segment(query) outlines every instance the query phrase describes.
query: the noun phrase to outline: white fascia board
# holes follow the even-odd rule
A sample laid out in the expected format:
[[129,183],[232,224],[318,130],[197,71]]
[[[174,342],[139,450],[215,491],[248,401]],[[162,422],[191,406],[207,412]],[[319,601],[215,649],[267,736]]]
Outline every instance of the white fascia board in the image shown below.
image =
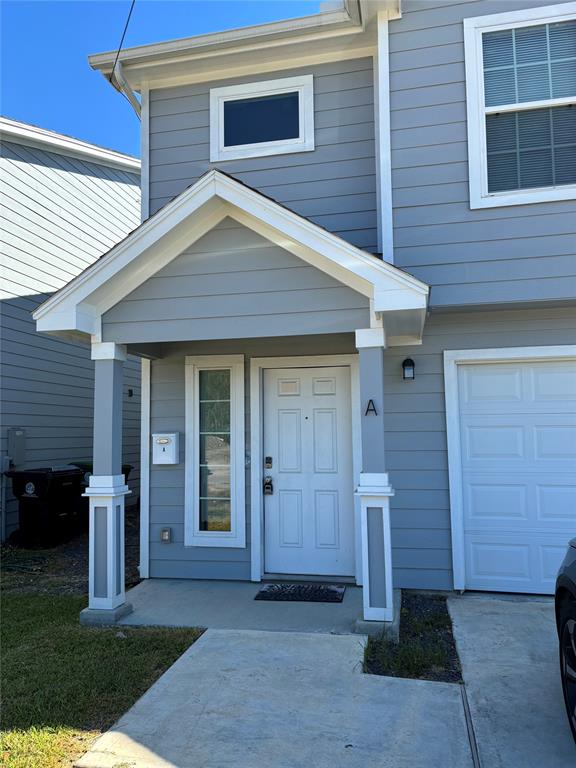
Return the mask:
[[[330,260],[374,287],[370,292],[362,291],[374,299],[379,292],[402,288],[422,294],[425,307],[428,288],[426,284],[365,252],[315,224],[258,193],[226,176],[218,175],[217,186],[219,196],[240,210],[251,215],[319,254],[327,256]],[[374,306],[375,311],[387,310],[388,304],[382,307]],[[282,246],[289,250],[288,244]]]
[[78,157],[98,164],[122,169],[135,173],[140,173],[140,161],[136,158],[108,149],[31,125],[0,117],[0,137],[5,141],[11,141],[28,146],[39,147],[54,153]]
[[[39,307],[33,315],[34,319],[54,323],[61,313],[69,317],[79,307],[99,316],[146,280],[218,223],[227,213],[314,266],[332,275],[339,281],[375,301],[374,311],[386,311],[426,306],[428,288],[424,283],[363,251],[233,179],[217,171],[211,171],[147,221],[105,255]],[[60,330],[71,330],[69,323]],[[198,211],[193,222],[188,221]],[[39,331],[45,323],[38,323]]]
[[[328,34],[336,28],[358,23],[352,20],[347,8],[342,8],[302,17],[263,24],[249,26],[157,43],[126,48],[120,53],[119,60],[124,64],[132,64],[153,59],[160,59],[164,62],[168,58],[194,55],[200,51],[211,51],[213,55],[226,55],[236,46],[253,44],[262,47],[266,40],[277,45],[279,40],[287,38],[286,43],[293,42],[296,36],[306,35],[319,29]],[[117,55],[117,50],[89,55],[88,59],[90,66],[105,73],[111,71]],[[359,0],[350,0],[357,4]]]

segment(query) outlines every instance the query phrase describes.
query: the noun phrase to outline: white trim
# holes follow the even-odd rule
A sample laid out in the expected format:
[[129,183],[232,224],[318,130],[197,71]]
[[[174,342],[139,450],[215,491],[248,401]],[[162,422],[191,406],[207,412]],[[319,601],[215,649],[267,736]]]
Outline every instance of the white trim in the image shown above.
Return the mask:
[[[393,584],[391,538],[390,517],[390,507],[389,498],[395,493],[390,489],[384,492],[374,492],[370,494],[358,493],[361,503],[362,566],[363,572],[363,618],[368,621],[393,621],[394,616],[393,597]],[[373,606],[370,587],[369,566],[368,526],[368,508],[381,508],[383,519],[383,547],[385,578],[385,606]]]
[[[302,75],[296,77],[276,79],[210,89],[210,162],[310,151],[314,150],[314,120],[313,75]],[[299,134],[296,139],[286,139],[225,147],[224,142],[224,130],[225,126],[224,107],[227,102],[242,99],[268,96],[298,92]]]
[[140,432],[140,549],[139,575],[142,579],[149,578],[150,512],[149,494],[150,490],[150,423],[151,401],[150,397],[151,391],[151,361],[145,358],[141,358],[141,409]]
[[[241,548],[246,547],[245,472],[244,362],[244,355],[209,355],[205,356],[185,356],[185,517],[184,546],[228,547]],[[198,371],[211,369],[230,369],[230,396],[231,410],[230,421],[231,443],[230,469],[231,475],[231,532],[200,531],[197,524],[199,511],[198,466],[198,420],[197,415],[198,393]]]
[[379,347],[386,348],[386,337],[384,327],[372,327],[374,328],[360,329],[355,330],[355,345],[357,349]]
[[123,169],[129,172],[140,173],[140,161],[136,158],[77,139],[31,125],[6,118],[0,116],[0,136],[5,141],[13,140],[17,143],[32,146],[38,146],[54,153],[78,157],[102,165]]
[[[263,476],[262,467],[263,445],[263,373],[265,369],[281,368],[350,367],[351,388],[352,459],[354,486],[361,470],[361,453],[359,376],[358,355],[331,355],[252,358],[250,362],[250,420],[251,490],[251,581],[260,582],[264,573],[264,507],[262,489]],[[360,529],[360,514],[359,505],[355,504],[355,523],[354,527],[356,540],[355,553],[356,584],[362,584]]]
[[145,221],[149,216],[149,203],[150,181],[149,175],[150,127],[149,92],[148,88],[143,87],[141,91],[141,124],[140,128],[141,160],[141,221]]
[[380,11],[377,16],[377,54],[374,59],[374,94],[376,143],[377,209],[378,248],[384,260],[394,264],[393,233],[391,152],[390,95],[389,37],[388,14],[384,11]]
[[125,239],[41,305],[33,314],[39,331],[78,330],[98,333],[102,314],[173,259],[226,216],[230,216],[346,285],[373,300],[373,311],[412,310],[424,317],[427,304],[428,286],[416,278],[371,255],[220,172],[213,169],[147,221]]
[[464,19],[464,35],[467,103],[468,151],[470,208],[474,209],[576,199],[576,184],[488,193],[488,184],[485,115],[500,112],[518,112],[523,110],[568,104],[576,104],[576,97],[565,99],[550,99],[527,103],[506,105],[486,108],[484,101],[482,34],[486,32],[558,22],[576,18],[576,1],[564,4],[548,6]]
[[452,551],[454,590],[462,590],[466,589],[465,576],[465,561],[462,474],[462,459],[460,433],[460,411],[458,377],[458,369],[460,365],[523,361],[527,362],[546,360],[552,361],[557,360],[576,359],[576,345],[560,346],[504,348],[461,350],[445,350],[444,355],[444,374],[446,421],[448,453],[449,491],[450,500]]
[[113,360],[126,361],[127,355],[126,346],[112,342],[99,342],[93,341],[91,344],[91,360]]

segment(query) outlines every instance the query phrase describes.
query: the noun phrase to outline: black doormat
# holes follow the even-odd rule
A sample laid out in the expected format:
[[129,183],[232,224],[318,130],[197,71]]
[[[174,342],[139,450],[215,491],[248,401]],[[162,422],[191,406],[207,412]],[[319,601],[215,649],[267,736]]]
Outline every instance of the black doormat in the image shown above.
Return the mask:
[[255,600],[278,601],[323,602],[335,603],[336,602],[342,602],[346,588],[343,586],[315,583],[276,583],[274,584],[268,584],[261,588],[254,598]]

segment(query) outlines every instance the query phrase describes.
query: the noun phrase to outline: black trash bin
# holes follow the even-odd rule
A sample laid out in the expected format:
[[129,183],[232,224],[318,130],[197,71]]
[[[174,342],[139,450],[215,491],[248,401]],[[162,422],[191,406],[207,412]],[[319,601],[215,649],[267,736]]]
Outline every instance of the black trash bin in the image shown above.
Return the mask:
[[20,545],[34,547],[49,547],[64,541],[78,530],[82,511],[81,496],[83,489],[82,483],[84,472],[75,466],[68,465],[60,467],[50,467],[7,471],[6,475],[12,479],[13,492],[19,502],[19,528],[17,539]]

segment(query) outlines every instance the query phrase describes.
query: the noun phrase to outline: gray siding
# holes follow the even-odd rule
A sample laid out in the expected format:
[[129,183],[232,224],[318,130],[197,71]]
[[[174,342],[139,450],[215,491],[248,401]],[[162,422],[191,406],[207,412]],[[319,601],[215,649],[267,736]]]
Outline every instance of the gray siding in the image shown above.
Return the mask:
[[527,0],[473,0],[449,3],[444,0],[406,0],[402,5],[403,17],[390,23],[391,112],[395,263],[431,285],[431,306],[442,306],[575,298],[576,291],[576,203],[558,202],[475,210],[469,208],[463,18],[545,5]]
[[[385,427],[386,461],[395,495],[391,500],[394,585],[407,588],[452,589],[451,542],[444,395],[443,350],[454,349],[548,345],[573,343],[576,324],[576,309],[553,309],[437,314],[429,318],[422,347],[391,348],[385,354]],[[153,577],[250,579],[250,479],[247,473],[247,547],[239,550],[184,546],[184,355],[189,354],[245,354],[247,373],[252,356],[355,353],[353,334],[327,336],[166,345],[164,358],[153,361],[151,368],[151,432],[176,431],[181,433],[181,464],[177,466],[151,466],[150,499],[150,572]],[[408,355],[416,362],[416,379],[411,382],[402,381],[401,362]],[[160,544],[160,530],[164,525],[172,527],[173,543]],[[248,386],[246,379],[246,403],[247,457],[250,448]]]
[[[371,58],[366,58],[225,81],[153,90],[150,94],[150,213],[155,212],[212,167],[221,169],[356,245],[372,252],[377,248],[376,217],[373,85],[373,66]],[[209,163],[209,88],[300,74],[314,74],[315,138],[316,149],[310,152],[214,163]]]
[[[449,492],[444,395],[443,350],[449,350],[574,344],[576,324],[576,309],[559,308],[554,309],[432,314],[426,325],[422,347],[391,348],[385,352],[385,426],[386,460],[395,494],[391,501],[393,556],[395,585],[402,587],[452,589]],[[403,381],[401,363],[407,356],[415,360],[417,377],[411,382]]]
[[[53,291],[62,286],[139,224],[139,175],[11,142],[3,142],[0,159],[2,207],[0,224],[2,247],[0,310],[1,363],[2,369],[0,451],[5,455],[7,428],[14,426],[26,428],[26,464],[38,467],[92,459],[93,368],[89,346],[37,334],[31,314]],[[135,494],[138,486],[140,386],[139,361],[133,358],[126,366],[125,392],[132,388],[133,396],[125,398],[124,435],[124,459],[136,467],[130,483]],[[17,505],[7,482],[7,534],[17,527]]]
[[[185,453],[184,442],[185,426],[184,413],[185,403],[184,356],[190,354],[245,354],[245,395],[246,455],[250,456],[250,422],[249,381],[250,357],[320,354],[349,354],[355,351],[353,334],[324,337],[311,336],[295,338],[290,337],[254,340],[170,345],[165,350],[165,357],[151,363],[151,432],[176,431],[180,433],[180,466],[151,466],[150,481],[150,577],[179,578],[250,579],[250,470],[246,469],[246,502],[247,544],[245,549],[184,546],[184,467]],[[171,544],[160,543],[160,529],[166,526],[171,527],[173,536]]]
[[369,303],[367,299],[245,227],[228,218],[103,315],[103,339],[126,343],[137,343],[230,338],[245,338],[345,332],[369,324]]

